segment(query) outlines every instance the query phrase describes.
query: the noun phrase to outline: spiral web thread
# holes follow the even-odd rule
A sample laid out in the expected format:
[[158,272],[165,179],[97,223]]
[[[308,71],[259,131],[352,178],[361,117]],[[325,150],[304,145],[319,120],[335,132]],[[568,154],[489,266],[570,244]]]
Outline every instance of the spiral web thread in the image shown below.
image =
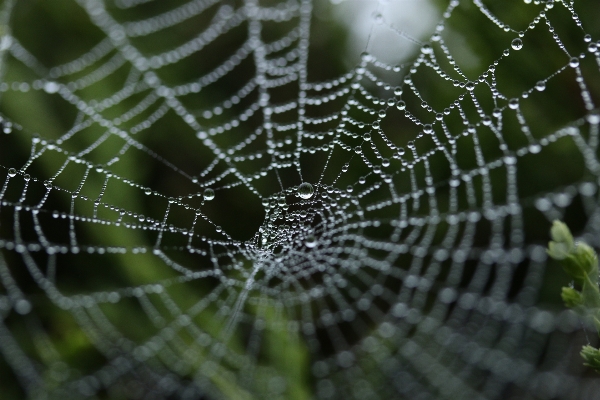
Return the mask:
[[[32,397],[260,398],[406,398],[410,399],[582,398],[597,390],[594,377],[586,377],[578,353],[581,324],[572,312],[537,303],[547,265],[544,242],[528,243],[524,216],[537,212],[547,221],[563,217],[573,202],[581,203],[588,222],[585,236],[592,245],[598,232],[598,114],[588,84],[599,76],[584,76],[582,62],[595,74],[600,68],[600,51],[575,13],[575,1],[526,2],[517,7],[533,14],[529,26],[510,27],[480,1],[463,2],[488,19],[488,28],[506,33],[507,46],[478,77],[466,77],[444,37],[459,4],[451,0],[429,37],[419,40],[395,26],[384,13],[373,16],[373,30],[390,30],[416,50],[416,56],[399,66],[388,65],[369,52],[346,74],[325,82],[311,82],[307,67],[313,3],[305,0],[263,6],[256,0],[225,4],[212,0],[191,0],[140,21],[128,14],[157,0],[76,0],[103,38],[63,65],[46,65],[11,31],[11,17],[20,3],[6,0],[2,7],[2,103],[13,97],[43,96],[73,111],[72,127],[54,138],[50,131],[31,132],[22,117],[3,109],[3,136],[30,143],[30,152],[21,165],[0,164],[5,177],[1,187],[0,288],[0,354],[26,395]],[[517,54],[527,53],[527,39],[533,30],[548,32],[565,62],[519,94],[504,94],[495,72]],[[519,181],[518,170],[529,159],[567,142],[576,149],[585,177],[525,197],[527,182]],[[578,87],[582,106],[579,119],[565,121],[561,129],[539,133],[521,107],[564,75]],[[264,211],[264,221],[251,238],[241,240],[213,220],[210,207],[235,192]],[[163,71],[191,62],[189,57],[214,51],[210,44],[243,28],[244,41],[221,49],[225,55],[212,70],[181,83],[164,81]],[[43,319],[50,313],[65,315],[101,361],[89,367],[66,356]],[[208,106],[194,106],[190,100],[242,70],[251,73],[228,97]],[[202,16],[195,33],[163,50],[142,43]],[[97,281],[87,281],[80,291],[62,290],[61,269],[68,262],[71,283],[79,270],[96,269]],[[194,137],[201,169],[180,165],[178,134]],[[166,173],[175,183],[157,190],[127,170],[151,167]],[[554,21],[575,26],[582,49],[568,49],[554,29]],[[453,96],[440,106],[431,92],[419,91],[422,75]],[[152,135],[174,135],[169,153],[153,146]],[[112,92],[104,98],[92,97],[88,88],[106,84]],[[285,27],[276,39],[263,39],[268,24]],[[133,337],[129,324],[146,323],[145,337]],[[406,133],[388,124],[389,118],[404,119]],[[111,283],[113,266],[129,278]],[[287,100],[273,101],[281,88],[286,88]],[[134,310],[131,321],[118,315],[123,309]],[[232,210],[243,225],[243,208]],[[147,205],[141,213],[135,202]],[[170,117],[169,129],[160,124]]]

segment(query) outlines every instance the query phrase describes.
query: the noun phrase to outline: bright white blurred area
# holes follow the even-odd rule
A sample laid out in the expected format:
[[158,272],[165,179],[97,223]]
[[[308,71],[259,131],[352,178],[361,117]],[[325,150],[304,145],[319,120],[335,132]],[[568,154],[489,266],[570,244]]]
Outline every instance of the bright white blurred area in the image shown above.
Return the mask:
[[441,18],[441,12],[430,0],[331,0],[334,15],[337,19],[348,27],[349,33],[347,46],[349,64],[354,66],[362,52],[367,51],[383,62],[394,65],[408,61],[419,49],[423,42],[427,42]]

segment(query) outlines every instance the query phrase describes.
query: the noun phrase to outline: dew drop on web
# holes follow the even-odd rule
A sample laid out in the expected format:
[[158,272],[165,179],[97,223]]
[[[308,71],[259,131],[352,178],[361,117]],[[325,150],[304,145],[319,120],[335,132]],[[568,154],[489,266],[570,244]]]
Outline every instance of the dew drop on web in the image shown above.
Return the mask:
[[315,236],[313,235],[309,235],[305,240],[305,246],[309,248],[313,248],[316,247],[317,243],[317,240]]
[[523,46],[523,43],[521,39],[517,38],[512,41],[511,46],[513,50],[521,50]]
[[579,66],[579,58],[575,57],[572,57],[569,62],[569,66],[572,68],[575,68]]
[[544,81],[540,81],[536,83],[535,88],[538,91],[544,91],[546,88],[546,83]]
[[210,188],[206,188],[203,193],[203,196],[204,200],[209,201],[213,200],[215,196],[215,194],[214,190]]
[[313,196],[314,192],[313,186],[309,183],[308,182],[304,182],[298,186],[297,191],[298,196],[303,199],[309,199]]

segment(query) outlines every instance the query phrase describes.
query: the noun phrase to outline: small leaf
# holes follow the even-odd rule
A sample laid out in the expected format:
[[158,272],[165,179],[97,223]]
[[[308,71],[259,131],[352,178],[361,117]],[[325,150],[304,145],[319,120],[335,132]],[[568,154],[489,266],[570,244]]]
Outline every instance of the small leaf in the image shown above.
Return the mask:
[[596,371],[600,372],[600,350],[589,345],[585,345],[580,353],[585,362],[584,361],[584,365],[588,366],[595,369]]
[[[549,242],[547,252],[549,256],[559,261],[566,273],[572,277],[581,291],[575,289],[571,287],[563,287],[561,296],[566,306],[574,308],[583,316],[593,322],[600,335],[600,292],[598,284],[598,257],[594,249],[586,243],[575,243],[568,227],[560,221],[554,221],[551,231],[551,235],[554,241]],[[581,355],[584,360],[584,365],[589,366],[600,372],[600,350],[588,345],[582,347]]]
[[554,221],[551,230],[551,235],[554,241],[549,241],[547,252],[550,257],[560,261],[566,273],[575,280],[577,284],[582,285],[588,278],[588,276],[597,276],[598,272],[598,263],[597,256],[593,248],[582,242],[576,244],[570,231],[566,224],[560,221]]
[[596,253],[592,247],[585,243],[581,242],[577,244],[575,250],[576,255],[575,256],[580,266],[585,274],[589,276],[597,276],[598,262]]
[[566,252],[570,252],[574,247],[574,242],[573,237],[567,225],[561,221],[555,220],[551,229],[551,237],[555,242],[564,244]]
[[548,245],[547,253],[554,259],[558,260],[562,260],[568,257],[570,253],[571,248],[566,244],[562,242],[554,242],[550,241]]
[[582,294],[578,291],[572,288],[568,287],[563,287],[562,290],[561,296],[564,302],[567,307],[572,308],[577,307],[583,305],[583,301]]

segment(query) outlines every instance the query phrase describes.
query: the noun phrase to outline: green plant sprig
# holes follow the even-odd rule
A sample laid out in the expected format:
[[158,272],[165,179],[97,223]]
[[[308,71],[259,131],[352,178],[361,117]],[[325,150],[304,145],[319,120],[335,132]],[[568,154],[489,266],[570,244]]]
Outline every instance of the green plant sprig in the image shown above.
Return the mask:
[[[600,301],[598,257],[594,249],[590,246],[583,242],[575,242],[569,229],[565,223],[555,220],[551,229],[551,236],[553,240],[549,242],[547,252],[550,257],[560,262],[567,274],[573,278],[575,287],[562,287],[561,296],[566,306],[573,309],[586,318],[591,319],[600,335]],[[584,364],[600,372],[600,350],[590,345],[584,345],[580,354],[584,360]]]

